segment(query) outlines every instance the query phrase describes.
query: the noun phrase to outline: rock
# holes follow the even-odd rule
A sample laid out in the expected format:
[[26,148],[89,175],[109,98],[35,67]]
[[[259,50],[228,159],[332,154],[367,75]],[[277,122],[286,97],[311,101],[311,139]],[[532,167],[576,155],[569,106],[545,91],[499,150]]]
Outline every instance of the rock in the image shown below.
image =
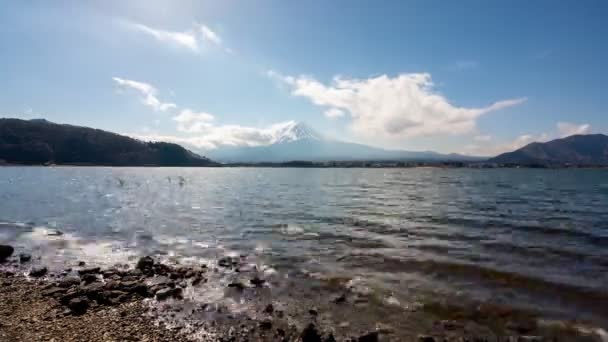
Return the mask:
[[519,342],[540,342],[544,341],[544,338],[540,336],[519,336],[517,340]]
[[265,320],[259,323],[259,327],[264,330],[268,330],[272,329],[272,322],[269,320]]
[[156,292],[156,298],[158,301],[162,301],[167,299],[171,297],[178,299],[183,299],[183,291],[180,287],[174,288],[170,288],[166,287]]
[[145,256],[141,258],[140,258],[137,263],[136,268],[140,270],[147,269],[145,268],[150,268],[154,266],[154,259],[150,256]]
[[81,275],[81,280],[87,284],[89,284],[95,282],[99,280],[95,274],[88,273],[88,274]]
[[375,331],[374,332],[370,332],[364,335],[360,336],[357,340],[359,342],[378,342],[379,340],[379,333]]
[[138,283],[138,284],[132,287],[131,290],[132,293],[137,294],[144,298],[151,297],[152,295],[149,290],[149,288],[146,284],[142,283]]
[[70,300],[67,306],[74,315],[81,315],[85,313],[89,307],[89,302],[87,298],[81,297],[79,298],[74,298]]
[[520,334],[524,334],[529,333],[537,328],[537,324],[535,320],[531,319],[520,319],[518,320],[512,320],[507,323],[506,326],[509,329],[517,332]]
[[310,323],[302,332],[300,336],[302,342],[322,342],[321,336],[317,330],[314,324]]
[[269,304],[265,307],[264,312],[264,313],[271,314],[274,312],[274,308],[272,304]]
[[314,308],[310,308],[312,309],[308,309],[310,310],[308,311],[311,316],[316,316],[318,315],[318,311]]
[[34,267],[30,270],[29,275],[32,277],[41,277],[45,275],[48,271],[47,267],[43,266],[36,266],[38,267]]
[[228,285],[228,287],[238,289],[236,290],[242,291],[245,287],[246,286],[239,282],[233,282]]
[[79,285],[81,281],[80,278],[79,278],[72,276],[70,277],[66,277],[59,282],[58,282],[57,286],[59,287],[66,288]]
[[441,322],[440,320],[440,325],[446,330],[453,330],[464,327],[463,326],[463,325],[453,320],[442,320]]
[[64,295],[59,298],[60,303],[64,305],[67,305],[71,299],[73,299],[79,296],[79,291],[75,289],[70,289],[72,290],[68,290]]
[[13,253],[14,252],[14,248],[12,246],[8,245],[0,245],[0,262],[3,262],[10,257]]
[[191,286],[196,286],[201,283],[204,279],[202,276],[199,275],[197,276],[193,279],[191,284],[193,285]]
[[31,261],[31,255],[26,253],[20,253],[19,255],[19,259],[20,263],[26,263],[30,261]]
[[154,266],[155,266],[153,257],[148,256],[146,256],[139,259],[136,266],[136,269],[141,271],[144,274],[148,275],[152,275],[155,273]]
[[260,287],[264,285],[266,281],[263,279],[258,278],[260,277],[255,276],[254,278],[250,280],[251,284],[257,287]]
[[79,270],[78,273],[80,276],[90,274],[99,274],[101,270],[100,267],[93,267],[91,268],[87,268]]
[[237,265],[238,263],[237,261],[232,259],[231,257],[223,257],[218,260],[218,266],[226,268],[232,268],[233,265]]
[[82,267],[86,265],[87,264],[83,261],[80,261],[76,264],[80,267]]
[[333,300],[334,303],[337,304],[345,303],[347,299],[346,300],[346,296],[347,295],[343,294]]
[[168,299],[171,295],[172,293],[172,289],[167,287],[165,288],[163,288],[157,291],[155,295],[157,300],[160,301]]
[[435,338],[431,336],[425,335],[419,335],[418,337],[418,341],[421,342],[435,342]]
[[337,342],[333,335],[333,334],[330,333],[325,339],[324,342]]
[[173,291],[172,296],[177,299],[183,299],[183,289],[179,287],[177,287],[173,289]]
[[45,290],[40,293],[44,296],[51,297],[55,297],[61,295],[62,295],[67,291],[65,288],[57,287],[52,287],[50,288]]

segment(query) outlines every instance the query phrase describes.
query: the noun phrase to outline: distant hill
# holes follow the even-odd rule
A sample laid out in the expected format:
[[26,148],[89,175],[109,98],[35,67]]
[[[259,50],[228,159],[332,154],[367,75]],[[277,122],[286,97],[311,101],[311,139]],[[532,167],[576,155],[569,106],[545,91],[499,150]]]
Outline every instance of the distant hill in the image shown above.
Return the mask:
[[476,161],[485,160],[486,158],[473,157],[455,154],[442,154],[430,151],[418,152],[382,149],[365,145],[329,139],[324,137],[305,124],[299,122],[291,121],[273,131],[268,133],[271,138],[270,145],[247,147],[222,147],[206,152],[210,157],[221,162],[238,163],[255,163],[268,162],[279,163],[297,160],[302,161],[385,161],[389,160],[396,161]]
[[176,144],[160,142],[144,142],[106,131],[84,127],[53,123],[42,119],[29,120],[11,119],[0,119],[0,160],[10,163],[27,164],[52,164],[130,166],[209,166],[218,164],[208,159],[200,156]]
[[553,140],[545,143],[532,143],[524,147],[512,152],[502,154],[488,161],[492,163],[520,165],[525,166],[563,166],[567,165],[582,166],[608,166],[608,136],[601,134],[594,134],[592,135],[575,135],[560,139]]

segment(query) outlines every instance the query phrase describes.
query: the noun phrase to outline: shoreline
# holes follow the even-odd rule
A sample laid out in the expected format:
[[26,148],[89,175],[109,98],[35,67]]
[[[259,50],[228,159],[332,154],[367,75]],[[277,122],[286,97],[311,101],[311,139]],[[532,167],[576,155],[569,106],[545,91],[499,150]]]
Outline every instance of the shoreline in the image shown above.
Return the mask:
[[[366,321],[364,311],[357,315],[357,299],[347,292],[337,298],[326,298],[316,301],[291,295],[292,302],[282,302],[272,292],[268,281],[262,276],[242,270],[239,258],[224,257],[219,259],[216,266],[185,266],[164,264],[151,257],[140,258],[135,265],[120,265],[103,269],[79,262],[76,267],[67,266],[62,272],[48,271],[44,266],[36,264],[28,254],[19,254],[1,263],[0,280],[0,338],[12,341],[78,341],[84,339],[91,341],[275,341],[427,341],[459,341],[476,340],[501,341],[607,341],[608,335],[601,329],[584,329],[573,323],[548,324],[529,314],[490,305],[481,304],[471,310],[435,303],[403,316],[404,322],[377,323]],[[213,280],[214,275],[224,270],[236,271],[245,281],[235,280],[225,285],[224,294],[242,302],[255,303],[256,310],[249,312],[233,310],[229,307],[191,300],[191,290]],[[336,317],[340,310],[350,312],[352,320],[337,324],[327,317]],[[431,321],[421,320],[421,316],[431,316]],[[403,333],[401,324],[411,331]]]

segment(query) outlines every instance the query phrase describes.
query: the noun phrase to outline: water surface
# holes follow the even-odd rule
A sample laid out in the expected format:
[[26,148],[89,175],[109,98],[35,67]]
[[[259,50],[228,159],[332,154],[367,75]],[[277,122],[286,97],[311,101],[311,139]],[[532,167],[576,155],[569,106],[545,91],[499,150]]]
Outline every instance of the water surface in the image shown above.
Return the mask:
[[[608,203],[608,170],[458,169],[370,169],[154,168],[0,167],[0,240],[42,256],[42,262],[60,267],[77,259],[99,264],[132,263],[139,255],[156,254],[181,263],[211,263],[224,255],[246,255],[270,277],[275,277],[275,293],[287,295],[296,282],[303,288],[320,282],[326,285],[310,290],[322,297],[324,291],[341,291],[331,286],[356,288],[379,299],[368,304],[377,315],[385,315],[384,307],[391,307],[394,313],[439,298],[488,302],[539,312],[545,317],[586,321],[598,326],[608,327]],[[222,293],[215,293],[213,297],[220,301]]]

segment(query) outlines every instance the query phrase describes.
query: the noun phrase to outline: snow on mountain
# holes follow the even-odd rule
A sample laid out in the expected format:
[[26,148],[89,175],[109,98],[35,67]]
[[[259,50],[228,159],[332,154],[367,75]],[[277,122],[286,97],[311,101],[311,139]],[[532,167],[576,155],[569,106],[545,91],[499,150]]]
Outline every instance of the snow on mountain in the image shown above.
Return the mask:
[[274,125],[264,131],[269,143],[257,146],[227,146],[208,151],[204,154],[217,161],[226,162],[283,162],[296,160],[305,161],[336,161],[359,160],[464,160],[473,158],[456,155],[445,155],[433,152],[416,152],[387,150],[359,144],[327,139],[305,124],[293,121]]
[[269,133],[272,137],[271,144],[285,143],[290,142],[301,140],[323,140],[321,135],[305,124],[300,122],[292,121],[288,121],[288,122],[275,125],[270,128]]

